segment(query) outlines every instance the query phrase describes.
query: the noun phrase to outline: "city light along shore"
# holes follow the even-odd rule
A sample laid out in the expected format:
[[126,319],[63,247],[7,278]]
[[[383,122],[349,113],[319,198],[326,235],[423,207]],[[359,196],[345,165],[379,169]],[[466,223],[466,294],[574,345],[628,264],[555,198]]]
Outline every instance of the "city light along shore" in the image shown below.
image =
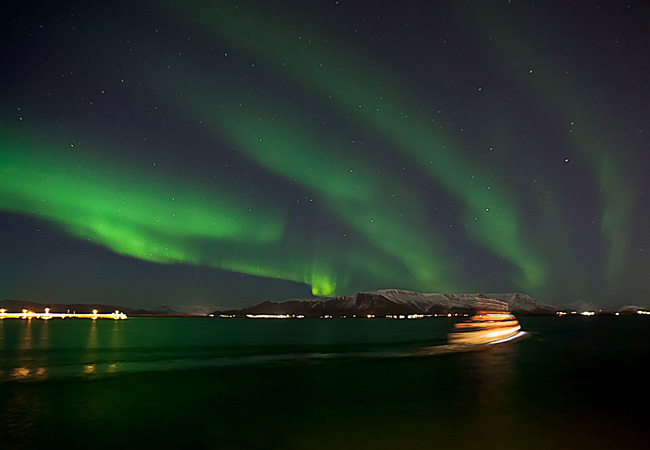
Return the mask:
[[127,319],[127,315],[124,313],[116,310],[112,313],[100,313],[95,309],[90,313],[85,313],[77,314],[76,312],[70,313],[51,313],[49,308],[45,308],[44,313],[38,313],[30,310],[24,309],[19,313],[14,313],[8,312],[4,309],[0,309],[0,320],[7,318],[8,319],[21,319],[28,320],[34,318],[43,320],[47,320],[55,318],[65,319],[66,318],[73,318],[90,319],[94,320],[99,319],[107,319],[122,320]]

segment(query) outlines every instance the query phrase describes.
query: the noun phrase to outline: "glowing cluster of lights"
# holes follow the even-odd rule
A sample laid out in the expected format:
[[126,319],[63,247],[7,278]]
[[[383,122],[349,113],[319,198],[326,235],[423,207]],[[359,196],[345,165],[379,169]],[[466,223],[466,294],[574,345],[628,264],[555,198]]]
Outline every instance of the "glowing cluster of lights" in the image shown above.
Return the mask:
[[299,315],[279,314],[275,315],[271,314],[260,314],[256,315],[252,314],[247,314],[246,316],[247,318],[258,319],[287,319],[294,318],[301,319],[305,317],[304,315]]
[[127,319],[127,315],[117,309],[112,313],[104,314],[106,313],[100,313],[95,309],[89,314],[63,313],[51,313],[49,308],[45,308],[43,313],[38,313],[30,310],[24,309],[19,313],[14,313],[8,312],[4,309],[0,309],[0,319],[11,318],[17,318],[30,320],[34,318],[44,320],[49,320],[53,318],[58,318],[62,319],[69,318],[89,318],[94,320],[99,319],[107,319],[122,320]]
[[450,344],[473,345],[478,345],[495,343],[513,339],[521,335],[521,327],[514,315],[509,312],[507,304],[493,299],[479,299],[477,315],[472,316],[471,319],[455,324],[453,332],[449,334],[449,340]]
[[431,317],[431,315],[415,314],[411,314],[409,315],[386,315],[386,318],[399,319],[418,319],[426,317]]
[[[579,313],[576,311],[572,311],[569,313],[572,315],[579,315],[577,314],[584,316],[594,316],[596,313],[593,311],[584,311]],[[570,314],[565,311],[557,311],[556,315],[560,317]]]
[[519,331],[521,327],[517,323],[517,325],[512,327],[493,331],[486,334],[486,337],[491,338],[501,337],[506,336],[510,336],[515,331]]
[[476,327],[461,328],[457,328],[457,331],[449,335],[449,341],[453,344],[486,344],[511,338],[520,333],[521,328],[516,320],[503,323],[499,321],[483,323],[473,323]]
[[490,345],[507,342],[508,341],[518,338],[525,335],[527,333],[523,331],[519,331],[517,334],[510,336],[504,338],[499,340],[494,341],[487,343]]

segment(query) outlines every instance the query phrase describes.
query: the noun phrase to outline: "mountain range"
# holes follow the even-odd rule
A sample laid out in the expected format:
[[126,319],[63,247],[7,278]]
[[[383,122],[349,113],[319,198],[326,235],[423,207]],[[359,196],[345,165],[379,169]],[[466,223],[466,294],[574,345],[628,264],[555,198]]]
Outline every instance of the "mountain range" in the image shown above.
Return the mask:
[[476,311],[477,298],[484,297],[505,301],[509,306],[511,312],[517,316],[534,315],[553,315],[560,310],[569,313],[579,313],[585,311],[601,312],[606,313],[634,314],[639,310],[649,310],[639,306],[629,305],[601,310],[591,302],[580,301],[562,305],[541,301],[522,293],[450,294],[438,293],[421,293],[405,290],[386,289],[370,292],[358,293],[354,295],[325,298],[296,299],[281,301],[266,301],[256,305],[239,309],[218,310],[208,314],[213,310],[203,306],[162,306],[146,309],[138,309],[118,305],[45,303],[15,300],[0,300],[0,307],[12,312],[18,312],[24,309],[35,311],[42,311],[47,307],[53,312],[69,312],[87,313],[95,309],[101,312],[110,312],[118,310],[130,316],[227,316],[244,317],[248,315],[282,315],[312,317],[348,317],[373,315],[377,317],[408,315],[427,315],[472,314]]
[[237,310],[215,311],[214,316],[275,315],[291,315],[309,317],[348,317],[373,315],[380,318],[389,315],[424,315],[471,314],[476,312],[477,297],[486,297],[506,301],[514,315],[548,315],[567,309],[553,304],[537,300],[525,294],[518,293],[462,294],[422,293],[405,290],[388,289],[371,292],[360,293],[350,296],[343,296],[320,299],[296,299],[276,302],[266,301],[257,305]]

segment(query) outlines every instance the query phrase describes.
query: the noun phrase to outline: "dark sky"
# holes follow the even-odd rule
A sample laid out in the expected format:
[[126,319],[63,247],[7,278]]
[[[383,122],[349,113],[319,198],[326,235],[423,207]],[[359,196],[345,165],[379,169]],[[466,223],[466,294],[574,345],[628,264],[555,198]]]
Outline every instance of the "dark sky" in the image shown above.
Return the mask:
[[20,1],[3,8],[0,137],[0,298],[64,302],[108,302],[130,306],[183,305],[242,306],[270,299],[351,294],[385,287],[430,292],[523,292],[552,303],[589,300],[601,305],[646,304],[650,283],[649,183],[650,159],[650,3],[643,1],[267,1],[91,1]]

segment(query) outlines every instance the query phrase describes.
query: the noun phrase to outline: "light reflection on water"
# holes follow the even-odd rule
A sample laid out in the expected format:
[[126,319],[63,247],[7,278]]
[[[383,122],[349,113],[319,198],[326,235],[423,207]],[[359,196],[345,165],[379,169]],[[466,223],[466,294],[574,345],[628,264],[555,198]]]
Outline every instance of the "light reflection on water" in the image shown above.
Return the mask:
[[[475,431],[470,435],[459,438],[459,446],[464,447],[475,447],[480,446],[481,442],[475,438],[480,435],[483,439],[500,442],[500,448],[508,449],[517,447],[513,434],[516,433],[518,411],[512,402],[517,383],[517,370],[515,364],[519,347],[516,342],[509,342],[492,346],[486,351],[473,353],[471,357],[463,358],[463,369],[462,374],[467,378],[463,384],[470,388],[472,393],[467,401],[471,403],[467,405],[468,425]],[[503,430],[511,430],[505,434]]]
[[12,379],[21,379],[36,378],[31,375],[36,373],[36,367],[34,367],[33,359],[30,354],[30,350],[32,349],[32,320],[30,319],[24,321],[21,337],[19,341],[18,353],[19,357],[17,360],[18,367],[14,367],[10,375]]
[[[13,380],[36,381],[74,377],[93,378],[123,373],[158,372],[214,367],[253,366],[263,364],[289,364],[341,359],[364,359],[415,356],[410,349],[419,348],[423,333],[430,334],[432,327],[424,328],[420,323],[420,332],[412,332],[419,326],[411,324],[407,327],[384,320],[386,334],[376,323],[358,322],[345,324],[341,322],[311,321],[306,325],[294,322],[282,328],[275,324],[245,321],[213,321],[196,319],[167,321],[159,319],[119,321],[53,320],[48,321],[28,320],[17,320],[2,325],[3,337],[11,333],[13,340],[2,339],[7,351],[0,354],[0,383]],[[268,337],[242,332],[240,325],[244,328],[254,326],[254,331],[265,330]],[[438,329],[433,328],[433,335],[445,336],[449,323]],[[294,336],[287,332],[292,326],[303,335]],[[220,327],[225,324],[231,328]]]
[[[363,326],[370,326],[366,321],[331,322],[323,321],[302,322],[300,326],[312,343],[303,345],[262,345],[258,337],[252,340],[245,334],[212,334],[224,321],[198,320],[166,322],[166,325],[186,325],[178,329],[184,334],[164,333],[163,319],[150,319],[150,321],[89,321],[77,320],[57,321],[17,320],[11,324],[12,329],[2,331],[13,333],[17,338],[0,357],[0,383],[13,380],[36,381],[74,377],[94,378],[122,373],[155,372],[220,367],[290,364],[334,360],[402,358],[418,358],[477,350],[478,346],[442,345],[450,324],[445,321],[429,321],[434,327],[423,327],[421,321],[419,333],[413,334],[414,323],[397,325],[404,327],[405,334],[395,333],[395,321],[384,320],[382,326],[387,326],[387,339],[376,326],[382,320],[376,320],[363,334]],[[422,346],[422,336],[427,334],[435,336],[430,341],[439,344]],[[276,324],[263,324],[257,321],[254,326],[275,332]],[[249,325],[250,321],[228,321],[227,325]],[[284,329],[279,337],[286,342],[291,338]],[[345,329],[342,340],[341,329],[342,325]],[[289,326],[298,326],[297,321]]]
[[[0,356],[0,435],[16,448],[36,447],[51,435],[81,447],[108,430],[131,447],[178,447],[272,449],[383,449],[478,448],[484,449],[608,448],[647,448],[648,429],[644,419],[625,407],[627,400],[619,396],[619,386],[640,386],[645,379],[641,363],[650,356],[650,332],[640,321],[590,322],[583,328],[557,318],[530,320],[531,338],[466,352],[442,344],[451,322],[433,320],[398,324],[388,321],[322,321],[273,323],[254,321],[132,320],[119,322],[49,321],[46,335],[41,321],[4,323],[4,349]],[[646,405],[650,400],[647,394],[634,392],[635,400]],[[153,426],[165,433],[150,433]]]

